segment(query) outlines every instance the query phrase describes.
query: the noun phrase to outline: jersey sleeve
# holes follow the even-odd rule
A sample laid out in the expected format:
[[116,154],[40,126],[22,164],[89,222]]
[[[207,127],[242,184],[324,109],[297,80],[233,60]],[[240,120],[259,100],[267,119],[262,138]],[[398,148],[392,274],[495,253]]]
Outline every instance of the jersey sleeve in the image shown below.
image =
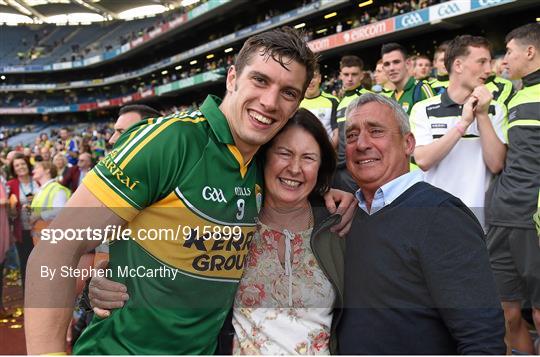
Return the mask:
[[490,102],[495,108],[495,114],[491,117],[493,127],[498,138],[505,144],[507,144],[507,138],[508,116],[506,107],[495,101]]
[[126,221],[130,221],[143,209],[170,193],[178,182],[178,174],[182,169],[184,162],[183,157],[186,153],[186,135],[182,133],[182,128],[178,128],[178,119],[165,119],[161,118],[156,121],[148,119],[132,127],[121,136],[112,152],[99,162],[89,174],[84,177],[83,184],[105,205]]
[[429,144],[433,142],[433,138],[431,129],[426,111],[426,107],[421,101],[413,106],[409,119],[410,120],[411,130],[415,137],[416,141],[416,146],[420,146]]
[[422,100],[425,99],[432,97],[435,95],[433,90],[432,88],[427,82],[423,81],[422,80],[422,85],[421,89],[422,95],[421,94]]

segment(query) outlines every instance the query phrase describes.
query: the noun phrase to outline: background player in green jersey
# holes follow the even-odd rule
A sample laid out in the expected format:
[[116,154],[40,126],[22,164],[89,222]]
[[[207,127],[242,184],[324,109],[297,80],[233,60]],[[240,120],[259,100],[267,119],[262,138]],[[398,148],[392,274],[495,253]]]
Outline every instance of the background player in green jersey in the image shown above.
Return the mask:
[[412,66],[411,60],[408,57],[405,49],[402,45],[395,43],[383,44],[381,51],[381,55],[383,62],[383,67],[389,79],[394,85],[396,89],[389,94],[390,97],[396,100],[409,115],[415,103],[433,96],[433,92],[430,86],[423,81],[415,79],[410,73]]
[[[188,164],[198,158],[188,155],[184,156],[185,163],[176,156],[175,146],[190,148],[180,153],[201,152],[207,144],[216,152],[203,157],[205,174],[214,169],[214,174],[204,178],[219,183],[218,167],[227,155],[233,155],[240,175],[253,183],[257,174],[255,164],[252,159],[258,148],[272,138],[295,112],[311,79],[316,58],[298,33],[286,28],[258,34],[247,40],[234,65],[228,71],[226,84],[227,92],[221,104],[217,98],[209,97],[199,112],[194,112],[191,116],[151,119],[133,127],[119,139],[118,148],[109,158],[109,165],[102,164],[79,189],[49,228],[64,231],[68,229],[104,229],[108,226],[120,226],[145,216],[149,207],[158,203],[190,204],[186,200],[179,202],[181,186],[168,193],[178,180],[190,187],[201,183],[200,176],[190,182],[191,167],[179,168],[170,163]],[[65,352],[65,333],[71,317],[74,296],[75,277],[48,279],[40,278],[41,266],[60,271],[64,267],[73,267],[83,253],[98,245],[99,241],[75,241],[61,240],[58,244],[40,243],[36,248],[29,265],[28,291],[25,297],[25,315],[27,350],[30,354]],[[160,331],[147,327],[144,338],[128,333],[114,335],[103,333],[95,337],[115,344],[115,354],[126,353],[174,354],[213,353],[216,345],[215,338],[226,314],[207,316],[192,316],[198,312],[189,309],[189,321],[196,323],[175,330],[166,328],[173,322],[154,315],[145,320],[144,313],[133,311],[140,319],[129,318],[123,327],[131,329],[139,323],[162,323],[165,328]],[[230,196],[215,187],[204,188],[202,198],[216,202],[203,208],[215,212],[219,211],[220,203],[230,204]],[[234,190],[236,195],[250,194],[250,202],[246,202],[251,216],[255,202],[255,187],[248,187],[253,190]],[[204,300],[211,298],[206,290],[199,293],[192,287],[179,292]],[[170,260],[181,260],[176,256],[184,251],[180,246],[178,254],[173,250],[167,250],[161,254]],[[231,302],[236,287],[232,286],[227,293],[213,298]],[[248,225],[254,217],[245,217],[242,211],[240,224]],[[185,128],[194,134],[195,146],[184,132]],[[198,144],[205,131],[207,138],[204,145]],[[173,332],[181,341],[166,339]],[[115,166],[135,174],[131,178]],[[221,213],[229,218],[232,211],[225,209]],[[112,324],[113,333],[124,331]],[[224,173],[231,177],[230,167],[226,167]],[[206,322],[202,329],[197,323],[202,319]],[[176,142],[170,138],[184,138],[184,142]],[[111,251],[111,265],[115,264],[113,251]],[[183,301],[177,298],[176,306],[182,306]],[[208,277],[209,284],[219,278]],[[148,305],[146,310],[160,310]],[[132,243],[131,250],[140,249]],[[153,244],[142,248],[153,249]],[[82,349],[86,354],[94,351]],[[75,217],[72,211],[79,208]],[[234,274],[241,275],[241,269]],[[118,205],[111,204],[115,199]],[[150,216],[146,221],[153,222]],[[84,340],[84,333],[79,341]]]

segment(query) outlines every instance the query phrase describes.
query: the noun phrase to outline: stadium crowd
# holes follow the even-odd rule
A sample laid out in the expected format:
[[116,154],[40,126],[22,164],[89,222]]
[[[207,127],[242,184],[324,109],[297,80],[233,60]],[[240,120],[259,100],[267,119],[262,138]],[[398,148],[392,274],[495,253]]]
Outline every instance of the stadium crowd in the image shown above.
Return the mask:
[[[21,107],[50,106],[78,104],[105,100],[146,90],[180,79],[191,77],[201,72],[230,66],[234,59],[231,54],[217,59],[201,61],[195,65],[184,63],[180,64],[181,70],[177,71],[170,68],[165,75],[160,74],[161,70],[139,80],[113,85],[104,90],[98,86],[88,93],[76,93],[72,91],[67,94],[62,91],[56,91],[52,93],[34,93],[29,100],[27,93],[14,94],[10,93],[0,98],[0,105],[7,107]],[[412,11],[418,10],[447,0],[406,0],[399,2],[389,2],[359,14],[342,15],[328,24],[328,31],[320,32],[308,25],[305,29],[305,40],[309,41],[317,38],[344,31]],[[81,49],[76,43],[73,47],[72,60],[90,56],[100,51],[111,49],[112,45],[105,48],[100,47]],[[266,20],[272,17],[279,16],[282,11],[272,10],[256,19],[250,19],[254,23],[238,24],[235,31],[243,27]],[[179,16],[176,12],[169,12],[158,17],[155,26]],[[38,43],[49,35],[49,30],[45,29],[35,35],[34,42]],[[130,38],[144,35],[153,29],[154,25],[136,32],[129,34]],[[225,32],[220,32],[208,35],[208,42],[229,34]],[[339,73],[324,73],[337,77]],[[53,47],[60,46],[64,41],[63,39]],[[119,69],[117,74],[123,73],[125,69]],[[122,34],[118,40],[125,41]],[[31,46],[30,54],[36,51]],[[311,2],[305,1],[301,5],[306,5]],[[24,38],[20,40],[27,44],[27,40]],[[61,58],[63,62],[69,58]],[[46,55],[45,51],[40,56]]]
[[[256,270],[253,257],[241,283],[232,318],[234,354],[337,352],[333,336],[339,336],[339,352],[349,354],[433,354],[473,353],[502,354],[506,352],[540,353],[540,232],[538,216],[532,220],[540,202],[540,146],[537,123],[540,113],[540,24],[529,24],[512,31],[506,38],[507,52],[501,61],[492,60],[492,47],[488,40],[479,36],[459,36],[437,47],[433,59],[421,54],[410,55],[399,43],[384,43],[377,66],[368,71],[359,55],[341,57],[337,74],[326,73],[316,64],[303,98],[297,98],[301,109],[268,146],[263,147],[270,176],[277,165],[268,152],[300,142],[310,143],[332,166],[305,175],[317,181],[317,175],[332,177],[334,166],[336,171],[331,187],[355,194],[360,208],[349,234],[362,236],[362,229],[372,228],[371,216],[379,225],[387,223],[376,210],[392,209],[396,206],[386,202],[391,190],[382,185],[372,188],[359,167],[375,165],[379,161],[385,161],[382,138],[399,136],[401,151],[394,158],[403,177],[410,171],[426,182],[444,191],[417,186],[419,179],[407,176],[407,188],[416,187],[414,194],[421,204],[433,204],[434,197],[450,204],[439,219],[440,227],[431,227],[427,221],[415,231],[433,229],[446,254],[431,246],[395,247],[400,259],[410,259],[410,275],[397,273],[402,267],[387,255],[375,253],[388,266],[366,266],[361,259],[370,260],[361,247],[347,243],[347,249],[338,260],[346,260],[354,252],[359,263],[341,268],[367,272],[353,278],[345,273],[345,282],[350,288],[343,297],[338,287],[334,299],[316,302],[330,310],[342,299],[356,299],[371,307],[380,306],[361,294],[367,284],[373,289],[375,301],[397,303],[384,294],[391,285],[378,285],[369,280],[369,273],[392,282],[401,306],[451,307],[467,310],[466,314],[443,312],[442,316],[424,316],[413,308],[401,321],[399,315],[370,313],[339,313],[341,328],[322,318],[312,327],[321,329],[316,337],[301,331],[302,323],[290,328],[299,333],[289,338],[291,346],[277,347],[275,342],[286,337],[270,321],[286,317],[260,314],[254,309],[245,309],[243,290],[281,280],[280,265],[267,271]],[[121,134],[144,119],[167,115],[183,119],[195,108],[208,106],[208,100],[200,105],[186,104],[159,112],[146,106],[132,105],[121,108],[117,121],[74,128],[68,127],[39,134],[31,146],[2,147],[0,183],[1,220],[10,222],[10,235],[0,237],[0,265],[2,269],[7,251],[16,247],[23,284],[26,264],[40,230],[52,221],[87,176],[97,183],[92,167],[109,154]],[[265,208],[259,217],[267,226],[259,227],[261,238],[273,234],[272,226],[277,224],[282,232],[303,232],[298,235],[283,235],[294,253],[306,250],[299,242],[310,240],[309,228],[321,218],[314,214],[300,217],[291,227],[279,225],[283,217],[269,208],[283,199],[267,181]],[[367,13],[357,20],[359,25],[429,6],[434,0],[408,0],[380,7],[374,16]],[[297,276],[309,293],[328,294],[336,288],[326,269],[315,273],[316,289]],[[405,122],[388,132],[389,124],[362,123],[361,117],[377,118],[375,111]],[[292,306],[292,268],[287,267],[285,286],[287,306]],[[450,295],[438,301],[406,300],[411,294]],[[111,352],[92,345],[87,339],[79,345],[79,352]],[[96,291],[126,289],[98,280]],[[266,246],[255,243],[251,254],[263,259]],[[289,266],[291,249],[280,250],[282,266]],[[321,188],[315,185],[298,201],[309,206],[308,195]],[[416,328],[428,336],[423,344],[414,339]],[[415,281],[420,270],[429,281],[426,287]],[[304,311],[295,317],[311,322],[316,316]],[[382,343],[380,333],[389,339],[388,328],[400,338]],[[417,262],[407,249],[415,249],[424,260]],[[412,223],[398,221],[397,226],[408,232]],[[5,141],[16,132],[6,129],[1,132]],[[264,320],[266,340],[257,340]],[[457,216],[448,213],[449,206],[460,209]],[[321,124],[313,124],[308,111],[315,115]],[[307,296],[300,296],[295,303],[302,305]],[[405,169],[398,157],[408,157]],[[337,24],[336,33],[345,30],[344,25]],[[362,340],[350,331],[362,331]],[[2,306],[0,298],[0,314],[9,314]],[[97,309],[106,318],[111,312]],[[528,333],[536,328],[535,341]],[[57,352],[34,349],[32,353]],[[110,303],[97,306],[110,310]],[[496,307],[502,301],[503,314]],[[193,349],[183,353],[209,351]],[[396,210],[406,218],[408,212]],[[97,334],[94,323],[90,333]],[[318,136],[323,127],[326,135]],[[324,258],[318,263],[325,268]],[[503,335],[508,349],[504,350]],[[338,246],[323,249],[343,249]],[[368,240],[374,247],[383,248]]]

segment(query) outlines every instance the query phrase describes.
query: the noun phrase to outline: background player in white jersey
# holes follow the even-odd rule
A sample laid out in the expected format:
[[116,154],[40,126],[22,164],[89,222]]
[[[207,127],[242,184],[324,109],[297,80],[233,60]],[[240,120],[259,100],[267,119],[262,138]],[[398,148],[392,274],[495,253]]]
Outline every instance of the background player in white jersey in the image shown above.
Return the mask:
[[476,215],[483,225],[484,196],[493,175],[498,174],[503,168],[506,151],[504,133],[503,129],[506,121],[506,110],[493,100],[489,91],[484,84],[491,73],[490,60],[490,44],[484,37],[465,35],[456,37],[448,46],[445,60],[449,73],[449,87],[443,94],[420,102],[414,106],[410,117],[413,132],[416,138],[415,160],[419,167],[426,172],[425,181],[445,190],[460,198]]

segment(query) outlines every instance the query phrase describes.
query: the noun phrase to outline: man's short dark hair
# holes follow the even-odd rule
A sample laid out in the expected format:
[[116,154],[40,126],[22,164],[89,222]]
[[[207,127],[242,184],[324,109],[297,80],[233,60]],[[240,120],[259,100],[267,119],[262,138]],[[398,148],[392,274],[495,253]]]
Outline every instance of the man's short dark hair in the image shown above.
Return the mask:
[[336,168],[337,162],[335,150],[332,145],[325,129],[318,118],[308,110],[300,108],[295,114],[268,143],[262,146],[258,153],[264,168],[266,161],[268,149],[271,148],[276,139],[279,135],[292,127],[299,127],[311,134],[319,146],[321,157],[321,163],[318,172],[317,181],[313,190],[310,194],[310,197],[321,197],[330,189],[334,172]]
[[540,23],[531,23],[519,27],[513,30],[506,36],[505,41],[507,43],[514,39],[520,44],[528,46],[531,45],[536,48],[537,51],[540,51]]
[[127,105],[122,107],[119,112],[119,116],[130,112],[134,112],[138,113],[141,117],[141,121],[142,119],[151,118],[155,118],[161,116],[161,113],[149,106],[140,104],[136,104],[138,105]]
[[421,59],[425,59],[431,62],[431,60],[427,55],[421,54],[416,56],[416,60]]
[[397,43],[393,42],[394,43],[388,43],[383,45],[381,49],[381,57],[388,53],[392,52],[397,50],[398,51],[402,53],[404,59],[408,59],[408,55],[406,49],[401,45]]
[[251,37],[246,40],[235,61],[235,68],[238,76],[241,74],[245,66],[249,64],[254,54],[258,52],[266,59],[271,58],[277,62],[284,68],[288,70],[287,65],[295,61],[306,67],[306,81],[304,84],[302,98],[313,76],[315,65],[318,60],[318,55],[313,53],[304,40],[302,34],[298,31],[286,26],[281,28],[260,33]]
[[340,61],[340,70],[344,68],[345,67],[359,67],[361,71],[363,70],[364,66],[364,64],[361,58],[357,56],[353,55],[346,55],[348,56],[343,56]]
[[492,48],[490,42],[485,38],[481,36],[461,35],[453,39],[449,44],[447,49],[445,53],[444,63],[447,71],[450,74],[452,70],[452,65],[457,58],[463,56],[467,56],[470,52],[469,47],[486,48],[491,52]]
[[314,73],[318,73],[321,74],[320,67],[319,63],[317,63],[319,62],[315,63],[314,69]]

